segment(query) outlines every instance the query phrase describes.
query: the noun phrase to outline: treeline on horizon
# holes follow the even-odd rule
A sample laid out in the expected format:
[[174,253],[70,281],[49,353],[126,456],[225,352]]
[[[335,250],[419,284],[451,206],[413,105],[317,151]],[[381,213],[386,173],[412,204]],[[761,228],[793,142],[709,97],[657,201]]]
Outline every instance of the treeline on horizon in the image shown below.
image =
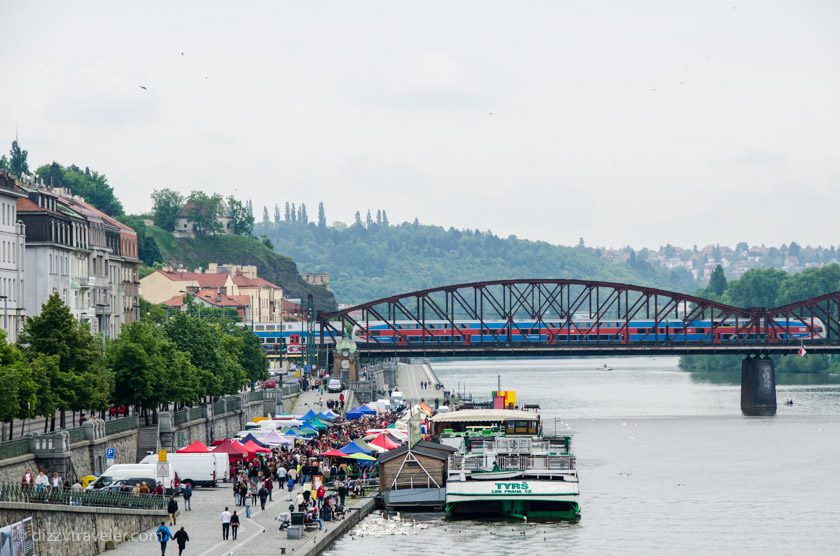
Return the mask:
[[[840,265],[833,264],[820,268],[810,268],[798,273],[791,274],[775,269],[754,269],[748,271],[736,280],[728,281],[721,267],[716,268],[707,287],[697,292],[699,296],[742,308],[755,307],[773,308],[829,293],[840,291]],[[807,354],[804,358],[794,355],[782,356],[774,355],[776,370],[782,372],[823,372],[840,373],[840,358],[829,355]],[[689,355],[680,357],[680,367],[689,370],[710,371],[739,369],[743,355]]]

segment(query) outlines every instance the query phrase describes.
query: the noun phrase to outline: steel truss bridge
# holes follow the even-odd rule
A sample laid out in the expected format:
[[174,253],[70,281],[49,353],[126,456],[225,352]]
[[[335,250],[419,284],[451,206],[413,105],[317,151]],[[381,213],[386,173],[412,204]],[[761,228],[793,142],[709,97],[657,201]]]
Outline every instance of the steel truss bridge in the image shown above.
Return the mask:
[[[392,296],[318,316],[321,346],[336,342],[351,328],[360,353],[375,356],[415,355],[448,357],[503,356],[578,356],[684,354],[793,354],[803,347],[810,353],[840,353],[840,291],[775,308],[741,308],[689,295],[658,289],[618,283],[564,279],[526,279],[477,282],[451,285]],[[467,322],[480,329],[481,341],[475,341],[462,329]],[[688,324],[709,321],[700,338]],[[632,322],[651,321],[647,328],[630,333]],[[796,330],[820,331],[807,338],[795,338]],[[534,327],[548,332],[534,335]]]

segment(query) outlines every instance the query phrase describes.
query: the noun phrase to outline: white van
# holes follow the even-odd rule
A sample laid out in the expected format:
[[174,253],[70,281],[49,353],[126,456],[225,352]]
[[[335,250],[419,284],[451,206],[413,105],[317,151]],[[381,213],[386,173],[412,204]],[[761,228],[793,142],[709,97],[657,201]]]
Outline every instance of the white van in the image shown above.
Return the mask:
[[398,391],[392,391],[390,398],[390,406],[391,410],[395,411],[399,411],[404,407],[405,403],[404,397],[402,392]]
[[146,482],[152,490],[158,481],[164,484],[167,494],[175,492],[179,483],[176,471],[170,465],[168,477],[162,478],[156,476],[157,469],[153,463],[141,463],[139,464],[115,464],[106,469],[97,480],[88,485],[87,490],[97,490],[104,489],[114,484],[126,485],[132,487],[138,483]]
[[[229,454],[215,453],[170,453],[166,455],[171,467],[178,476],[181,483],[188,482],[194,486],[206,486],[215,487],[218,480],[227,481],[229,469]],[[155,464],[158,460],[158,454],[149,454],[140,463]]]

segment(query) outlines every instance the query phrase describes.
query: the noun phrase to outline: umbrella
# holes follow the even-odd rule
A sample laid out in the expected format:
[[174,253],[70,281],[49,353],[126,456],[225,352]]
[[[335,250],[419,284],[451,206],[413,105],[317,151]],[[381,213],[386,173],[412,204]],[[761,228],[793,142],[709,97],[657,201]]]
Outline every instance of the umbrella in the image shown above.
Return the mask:
[[181,449],[176,451],[176,453],[206,453],[211,449],[200,441],[196,441],[191,444]]
[[361,453],[355,453],[348,455],[344,456],[345,458],[350,459],[365,461],[376,461],[377,458]]

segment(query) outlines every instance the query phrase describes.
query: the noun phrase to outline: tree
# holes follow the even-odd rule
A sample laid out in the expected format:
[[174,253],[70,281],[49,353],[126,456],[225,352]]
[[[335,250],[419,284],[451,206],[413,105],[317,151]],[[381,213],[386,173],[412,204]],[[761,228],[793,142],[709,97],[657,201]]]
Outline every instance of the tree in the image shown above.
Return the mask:
[[721,265],[717,265],[714,270],[710,278],[709,286],[709,290],[715,294],[719,298],[722,296],[727,286],[727,281],[723,269]]
[[248,212],[243,203],[228,195],[227,202],[232,224],[232,229],[233,233],[238,235],[249,236],[253,235],[254,219]]
[[365,227],[370,228],[373,223],[372,216],[371,217],[371,212],[368,208],[366,215],[365,222]]
[[100,365],[100,349],[87,326],[76,320],[55,292],[43,306],[40,314],[28,319],[19,338],[19,343],[31,361],[39,354],[58,357],[58,370],[52,381],[52,387],[60,414],[60,427],[64,427],[66,423],[66,410],[103,409],[111,390],[111,379],[107,370]]
[[301,205],[299,211],[299,216],[298,221],[304,225],[308,224],[308,216],[307,209],[305,203],[301,203]]
[[154,190],[151,196],[153,200],[153,219],[156,226],[168,231],[173,231],[175,228],[177,216],[183,205],[184,201],[183,196],[178,192],[171,189],[165,188],[158,190]]
[[248,213],[253,219],[254,215],[253,206],[252,200],[249,199],[247,202],[247,207]]
[[280,210],[279,205],[275,203],[274,210],[274,222],[278,224],[281,220],[281,214]]
[[743,254],[748,252],[749,251],[749,247],[747,243],[745,242],[739,242],[736,246],[736,251]]
[[223,206],[223,200],[221,195],[217,194],[209,195],[201,191],[194,191],[189,194],[186,206],[187,218],[192,222],[194,233],[198,236],[207,236],[222,232],[222,225],[219,219],[222,214]]
[[376,224],[379,225],[382,223],[382,213],[381,209],[377,209],[376,214]]
[[16,139],[13,140],[11,145],[9,163],[9,169],[13,175],[21,176],[29,173],[29,169],[27,160],[28,156],[28,151],[21,149]]
[[297,220],[297,211],[294,203],[292,203],[291,206],[291,223],[295,223]]
[[285,204],[285,219],[286,223],[291,222],[292,217],[291,216],[291,212],[290,203],[287,201]]
[[320,230],[324,230],[327,226],[327,222],[325,214],[325,211],[323,202],[319,202],[318,209],[318,220],[317,225]]
[[36,175],[48,185],[65,188],[75,195],[79,195],[95,207],[112,216],[120,216],[124,214],[121,202],[116,198],[112,186],[108,184],[106,176],[95,171],[91,171],[87,166],[83,170],[74,164],[65,168],[56,162],[47,165],[43,165],[36,170]]
[[158,406],[171,402],[192,402],[198,399],[193,368],[187,355],[177,349],[175,344],[165,336],[162,329],[153,323],[146,321],[140,321],[124,326],[119,337],[112,344],[107,356],[109,366],[113,369],[115,380],[114,400],[116,404],[123,404],[135,407],[137,411],[143,414],[148,425],[149,412],[155,413]]
[[267,206],[264,205],[263,209],[262,224],[266,224],[270,222],[269,213]]
[[233,329],[232,333],[242,339],[242,344],[239,359],[240,364],[246,372],[249,382],[254,383],[268,378],[268,360],[258,338],[252,331],[244,327],[238,326]]
[[356,211],[354,217],[354,224],[361,225],[362,223],[361,216],[359,211]]
[[725,291],[724,302],[741,307],[773,307],[778,306],[777,299],[780,287],[787,274],[782,271],[773,269],[752,269],[745,272],[738,280],[731,282]]
[[9,168],[9,162],[6,156],[4,155],[0,155],[0,170],[8,170]]
[[383,208],[382,213],[382,224],[387,227],[388,225],[389,227],[389,223],[386,211]]

